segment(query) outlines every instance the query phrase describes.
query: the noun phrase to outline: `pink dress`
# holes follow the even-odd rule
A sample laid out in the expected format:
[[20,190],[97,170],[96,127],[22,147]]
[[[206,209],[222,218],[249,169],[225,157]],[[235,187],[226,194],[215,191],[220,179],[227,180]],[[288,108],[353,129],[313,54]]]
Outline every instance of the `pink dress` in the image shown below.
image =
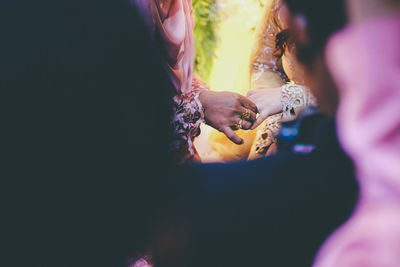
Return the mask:
[[346,151],[354,161],[360,186],[360,197],[357,207],[349,221],[328,239],[317,256],[314,267],[400,267],[400,261],[400,18],[388,18],[375,19],[359,25],[352,26],[337,34],[330,41],[326,50],[327,62],[340,91],[340,104],[338,114],[338,127],[339,137]]
[[166,62],[172,82],[176,90],[174,100],[174,114],[173,123],[177,137],[174,143],[174,147],[180,151],[183,159],[192,158],[196,153],[192,141],[200,132],[199,128],[201,123],[204,122],[204,115],[202,106],[198,98],[201,91],[208,89],[208,86],[198,78],[193,76],[194,54],[193,30],[194,24],[192,13],[192,0],[133,0],[139,7],[144,17],[148,23],[155,40],[161,40],[161,46],[165,55]]

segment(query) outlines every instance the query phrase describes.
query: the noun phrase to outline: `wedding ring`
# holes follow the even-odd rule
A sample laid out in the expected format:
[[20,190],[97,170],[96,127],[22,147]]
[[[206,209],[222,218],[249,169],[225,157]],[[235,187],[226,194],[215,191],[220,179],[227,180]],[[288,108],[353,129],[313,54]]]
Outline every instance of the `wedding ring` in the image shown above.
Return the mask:
[[244,113],[241,115],[241,119],[244,120],[250,121],[251,119],[251,115],[249,109],[246,109]]
[[239,122],[233,126],[233,130],[238,130],[242,128],[242,124],[243,120],[244,119],[240,118]]

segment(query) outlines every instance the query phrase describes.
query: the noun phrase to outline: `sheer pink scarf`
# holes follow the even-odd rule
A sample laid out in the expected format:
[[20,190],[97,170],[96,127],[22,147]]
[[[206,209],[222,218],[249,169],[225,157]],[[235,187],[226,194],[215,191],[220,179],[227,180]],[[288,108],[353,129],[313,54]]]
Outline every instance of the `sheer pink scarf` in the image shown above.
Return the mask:
[[166,54],[171,79],[178,93],[186,93],[191,92],[193,75],[194,53],[193,31],[194,23],[192,15],[192,0],[134,0],[141,8],[144,17],[150,23],[155,34],[161,37]]
[[363,24],[350,27],[332,38],[329,43],[326,52],[328,64],[340,91],[340,104],[338,114],[338,124],[339,138],[347,153],[351,156],[355,163],[360,187],[360,198],[356,209],[351,219],[328,240],[318,255],[314,267],[400,267],[400,18],[381,18]]

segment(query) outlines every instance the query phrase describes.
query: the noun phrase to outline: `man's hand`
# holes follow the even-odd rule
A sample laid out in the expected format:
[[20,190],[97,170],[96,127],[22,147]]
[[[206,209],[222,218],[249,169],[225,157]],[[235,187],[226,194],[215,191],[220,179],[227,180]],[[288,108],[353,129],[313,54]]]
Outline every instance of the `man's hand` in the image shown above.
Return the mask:
[[[247,130],[251,128],[258,112],[257,107],[254,103],[245,97],[236,93],[228,92],[216,92],[205,90],[200,94],[199,99],[202,104],[204,109],[205,119],[206,123],[219,131],[224,133],[231,141],[237,144],[242,144],[243,140],[235,134],[233,130],[237,124],[241,122],[241,128]],[[242,120],[241,117],[246,111],[247,109],[250,114],[250,118],[247,120]]]

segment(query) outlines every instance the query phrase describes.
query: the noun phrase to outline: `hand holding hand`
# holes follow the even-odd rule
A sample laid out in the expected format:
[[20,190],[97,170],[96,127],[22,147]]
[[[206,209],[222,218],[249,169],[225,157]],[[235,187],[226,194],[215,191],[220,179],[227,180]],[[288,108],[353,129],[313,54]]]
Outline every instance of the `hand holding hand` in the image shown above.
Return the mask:
[[[199,99],[203,106],[206,123],[219,131],[224,133],[231,141],[237,144],[242,144],[243,140],[235,134],[233,130],[237,124],[241,122],[241,128],[246,130],[251,128],[254,120],[256,120],[257,106],[247,98],[236,93],[230,92],[216,92],[205,90],[200,94]],[[246,113],[246,109],[250,115],[248,119],[241,119],[242,115]]]
[[257,127],[268,117],[276,114],[282,111],[281,96],[281,87],[276,87],[278,88],[273,88],[257,89],[249,91],[247,95],[248,99],[254,103],[255,103],[260,114],[250,129],[254,129]]

